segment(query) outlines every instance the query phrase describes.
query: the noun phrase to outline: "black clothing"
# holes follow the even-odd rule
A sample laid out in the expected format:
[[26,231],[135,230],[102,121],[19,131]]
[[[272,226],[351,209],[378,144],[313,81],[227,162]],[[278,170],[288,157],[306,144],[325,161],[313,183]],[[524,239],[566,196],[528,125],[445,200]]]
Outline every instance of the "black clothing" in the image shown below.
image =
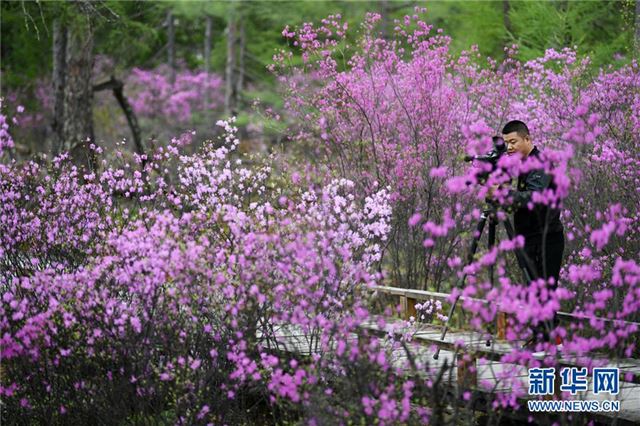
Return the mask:
[[561,267],[564,248],[564,237],[561,232],[547,235],[544,246],[541,241],[529,241],[525,240],[524,252],[532,264],[535,269],[533,276],[547,279],[553,276],[554,280],[554,284],[549,286],[550,289],[554,289],[557,287],[558,279]]
[[[516,234],[523,235],[526,241],[541,241],[543,234],[563,233],[563,228],[560,218],[560,213],[559,209],[554,209],[547,206],[535,204],[533,210],[529,210],[528,204],[532,199],[532,193],[535,191],[541,191],[547,188],[556,189],[551,176],[538,169],[523,174],[518,177],[517,191],[513,191],[509,194],[513,197],[514,217],[514,226]],[[538,157],[541,154],[535,146],[529,155]]]
[[[535,270],[532,276],[547,279],[553,276],[554,284],[548,284],[547,288],[551,290],[556,290],[558,283],[558,279],[561,267],[564,248],[564,236],[562,232],[549,234],[545,237],[545,243],[543,246],[542,241],[529,241],[525,239],[524,254],[528,259]],[[550,332],[556,328],[559,324],[558,318],[556,313],[551,320],[544,321],[535,326],[531,327],[534,341],[542,340],[548,342],[550,339]]]
[[[532,192],[541,191],[547,188],[556,189],[551,177],[542,170],[536,169],[519,176],[517,190],[510,193],[513,198],[514,218],[514,226],[516,234],[525,236],[525,244],[524,248],[525,262],[533,279],[540,278],[546,279],[553,277],[555,282],[547,287],[553,291],[557,286],[564,248],[563,226],[560,220],[560,211],[541,204],[534,204],[533,209],[529,209],[528,204],[532,199]],[[557,315],[550,321],[546,321],[531,328],[535,339],[549,340],[549,332],[558,325]],[[541,154],[535,146],[530,154],[537,157]]]

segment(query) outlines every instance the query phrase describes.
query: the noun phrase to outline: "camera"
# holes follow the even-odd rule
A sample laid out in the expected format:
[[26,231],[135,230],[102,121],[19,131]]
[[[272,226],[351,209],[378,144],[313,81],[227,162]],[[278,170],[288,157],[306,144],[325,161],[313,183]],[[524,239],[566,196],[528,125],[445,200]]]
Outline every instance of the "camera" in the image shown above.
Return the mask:
[[494,147],[491,151],[483,155],[465,156],[464,160],[468,162],[476,160],[491,163],[494,170],[500,157],[507,151],[507,147],[505,143],[503,137],[495,136],[492,138]]
[[492,139],[494,147],[491,151],[483,155],[467,156],[463,157],[465,161],[469,162],[477,160],[491,164],[491,170],[476,173],[476,179],[478,183],[483,184],[485,183],[491,173],[496,170],[498,161],[507,150],[506,144],[503,138],[499,136],[494,136]]

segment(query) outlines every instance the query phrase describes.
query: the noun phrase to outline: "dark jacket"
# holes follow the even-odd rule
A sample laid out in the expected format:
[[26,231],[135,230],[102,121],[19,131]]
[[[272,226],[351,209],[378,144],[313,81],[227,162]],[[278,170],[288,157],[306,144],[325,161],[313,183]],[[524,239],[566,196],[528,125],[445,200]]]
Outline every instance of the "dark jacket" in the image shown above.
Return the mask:
[[[532,193],[535,191],[541,191],[547,188],[556,189],[551,176],[547,174],[542,170],[537,169],[523,174],[518,177],[517,191],[511,191],[510,195],[513,197],[514,224],[515,232],[525,237],[525,241],[532,243],[541,241],[546,225],[546,231],[547,235],[555,234],[563,232],[563,226],[560,220],[560,210],[551,208],[547,206],[539,204],[534,204],[533,210],[529,210],[528,204],[532,199]],[[539,156],[540,152],[535,146],[529,155],[532,156]]]

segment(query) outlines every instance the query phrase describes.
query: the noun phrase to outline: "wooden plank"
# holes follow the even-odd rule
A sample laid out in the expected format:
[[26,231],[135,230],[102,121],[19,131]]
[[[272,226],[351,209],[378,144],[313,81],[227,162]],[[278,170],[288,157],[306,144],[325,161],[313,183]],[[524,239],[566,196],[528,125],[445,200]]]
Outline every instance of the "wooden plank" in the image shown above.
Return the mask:
[[[490,393],[477,386],[481,383],[496,392],[507,392],[512,390],[514,385],[519,383],[524,389],[528,389],[528,377],[526,367],[515,364],[509,364],[496,361],[485,361],[476,359],[481,352],[477,352],[475,356],[465,360],[460,353],[443,349],[438,360],[432,360],[432,353],[421,338],[409,344],[410,354],[420,366],[428,366],[419,371],[412,370],[409,366],[408,355],[403,348],[396,348],[392,351],[391,364],[401,368],[409,374],[416,375],[424,379],[434,378],[445,365],[452,366],[457,358],[467,361],[465,366],[458,364],[458,368],[449,368],[445,377],[445,384],[449,384],[460,390],[472,388],[491,397]],[[621,381],[621,393],[614,398],[604,394],[596,395],[588,394],[588,399],[617,399],[621,401],[621,411],[617,413],[590,413],[589,417],[599,422],[610,423],[614,422],[619,425],[638,424],[640,420],[640,385]],[[304,334],[296,334],[299,330],[294,327],[279,327],[278,332],[292,334],[277,334],[277,339],[282,339],[288,349],[303,357],[312,354],[308,346],[309,342]],[[453,346],[456,340],[473,337],[473,333],[463,333],[461,337],[453,331],[447,344]],[[635,369],[640,366],[640,360],[628,360],[621,360],[620,364]],[[425,330],[420,334],[438,340],[440,335],[437,330],[429,331]],[[360,341],[361,337],[354,333],[347,338],[350,342]],[[585,361],[584,357],[572,357],[574,362]],[[385,330],[381,330],[375,325],[376,332],[386,334]],[[526,407],[526,398],[520,398],[522,404]],[[476,367],[475,373],[470,376],[472,366]],[[509,344],[498,345],[508,349]],[[605,357],[597,360],[607,361]],[[435,340],[424,340],[431,343]],[[385,340],[385,344],[391,343]],[[570,396],[563,394],[565,398]]]
[[[512,352],[515,348],[512,343],[492,341],[491,346],[487,347],[485,343],[486,336],[480,333],[467,331],[463,332],[449,332],[444,341],[440,341],[441,331],[437,328],[425,324],[421,324],[418,331],[413,335],[413,341],[424,346],[437,346],[444,350],[455,352],[464,352],[473,354],[491,361],[500,361],[505,354]],[[590,365],[620,368],[621,381],[640,384],[640,360],[631,359],[609,360],[601,354],[590,354],[578,357],[570,354],[562,353],[558,360],[559,366],[579,366]],[[274,349],[309,355],[317,352],[321,349],[318,341],[305,334],[301,327],[284,324],[275,327],[275,335],[264,337]],[[371,332],[376,336],[383,337],[388,334],[388,330],[395,329],[396,334],[406,332],[407,328],[405,322],[387,322],[384,329],[380,329],[375,318],[363,324],[362,328]],[[543,359],[547,355],[535,353],[534,358]],[[263,337],[258,329],[256,334],[259,340]],[[357,337],[355,333],[351,338],[354,342]],[[626,376],[631,375],[630,381]]]
[[[449,332],[444,341],[440,340],[440,334],[436,328],[431,331],[424,329],[413,336],[413,340],[427,344],[436,345],[441,348],[453,351],[459,351],[474,352],[481,356],[493,361],[500,361],[505,354],[510,353],[515,349],[514,345],[504,342],[492,342],[491,346],[487,347],[484,342],[485,338],[482,334],[474,332]],[[579,358],[568,356],[563,353],[558,361],[561,366],[581,366],[586,364],[590,359],[585,356],[583,361]],[[626,380],[624,376],[626,373],[630,373],[634,376],[629,380],[633,383],[640,383],[640,369],[619,367],[621,372],[621,380]],[[388,323],[385,330],[380,330],[376,324],[366,324],[363,328],[370,330],[379,336],[387,335],[389,329],[393,329],[393,324]],[[548,355],[544,354],[534,353],[533,356],[538,359],[543,359]],[[610,365],[614,367],[617,365]]]
[[[451,293],[446,293],[423,290],[410,289],[387,286],[371,286],[366,289],[385,294],[400,296],[422,300],[435,299],[449,302],[451,298]],[[558,318],[571,322],[578,322],[590,321],[593,317],[585,315],[563,312],[557,312]],[[640,325],[640,323],[623,320],[619,320],[599,317],[594,317],[598,320],[607,323],[614,323],[626,325]],[[489,304],[489,302],[483,299],[461,296],[460,301],[468,300],[485,304]]]
[[[443,293],[430,291],[410,289],[385,286],[371,286],[367,289],[373,291],[391,295],[407,297],[411,297],[417,300],[426,300],[435,299],[444,301],[448,301],[451,297],[451,293]],[[464,297],[461,297],[461,300],[476,300],[480,301],[480,299],[476,299]]]

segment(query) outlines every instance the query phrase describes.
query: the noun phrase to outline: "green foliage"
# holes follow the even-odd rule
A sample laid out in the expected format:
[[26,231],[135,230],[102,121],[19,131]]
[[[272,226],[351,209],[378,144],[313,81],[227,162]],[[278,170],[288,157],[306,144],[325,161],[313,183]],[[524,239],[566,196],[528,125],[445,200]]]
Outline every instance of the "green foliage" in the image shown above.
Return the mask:
[[250,101],[256,101],[270,105],[272,105],[278,108],[282,108],[284,104],[282,97],[277,93],[273,91],[269,90],[247,90],[244,94],[245,98]]
[[165,19],[165,12],[155,4],[149,2],[135,1],[125,2],[112,0],[105,3],[109,13],[96,20],[96,53],[108,55],[115,60],[117,65],[124,68],[133,66],[144,67],[151,65],[157,52],[161,50],[166,41],[165,31],[162,26]]
[[494,57],[501,57],[503,53],[503,48],[508,36],[504,23],[502,8],[502,1],[440,1],[436,2],[429,2],[427,6],[427,21],[433,24],[435,28],[441,28],[452,37],[452,51],[457,52],[468,49],[473,45],[477,45],[482,54]]
[[[508,1],[511,32],[505,28],[504,1],[434,1],[422,2],[279,1],[196,2],[184,0],[164,1],[128,1],[105,0],[93,2],[1,2],[2,20],[2,84],[4,88],[28,87],[34,80],[51,75],[51,31],[54,18],[60,18],[71,23],[90,16],[95,33],[95,53],[106,55],[115,60],[118,69],[123,70],[133,67],[151,68],[166,62],[166,17],[169,9],[175,17],[177,59],[190,68],[204,68],[205,15],[213,17],[211,70],[220,74],[224,73],[227,51],[227,22],[233,15],[243,23],[246,31],[245,81],[255,90],[275,93],[275,79],[266,69],[276,49],[288,46],[280,33],[286,25],[294,27],[306,22],[316,22],[331,14],[340,13],[350,24],[349,36],[355,38],[359,30],[358,26],[367,11],[376,11],[388,16],[383,24],[388,34],[392,32],[394,20],[413,13],[413,6],[427,6],[427,21],[452,37],[452,49],[458,52],[475,44],[483,55],[501,58],[505,46],[516,42],[520,47],[520,59],[528,59],[542,55],[546,49],[577,45],[580,54],[592,56],[594,67],[628,62],[632,55],[634,0],[577,2],[571,1]],[[262,95],[263,99],[278,104],[275,96]]]
[[43,55],[42,52],[50,51],[51,41],[50,29],[43,25],[40,15],[36,9],[29,7],[27,14],[19,2],[0,2],[1,27],[1,45],[2,86],[26,86],[50,69],[50,55]]
[[[626,63],[632,55],[633,19],[633,8],[635,4],[631,1],[508,1],[509,8],[508,19],[513,30],[509,33],[505,27],[504,1],[437,1],[428,3],[427,20],[452,37],[452,49],[458,52],[476,44],[484,55],[501,58],[505,44],[519,44],[519,59],[527,60],[543,55],[546,49],[578,46],[579,54],[591,56],[595,68],[610,64]],[[621,60],[613,58],[616,54],[625,57]]]
[[141,1],[123,2],[111,0],[94,2],[0,2],[2,17],[2,55],[3,87],[25,87],[35,80],[49,75],[52,68],[52,31],[54,19],[59,19],[71,28],[77,27],[86,30],[82,23],[88,19],[95,34],[94,38],[95,42],[94,53],[112,56],[121,67],[139,66],[147,62],[161,47],[162,22],[164,18],[156,4]]
[[510,16],[514,27],[514,42],[520,45],[521,59],[530,59],[542,55],[546,49],[578,46],[579,54],[588,55],[592,58],[594,66],[598,67],[615,62],[614,54],[631,56],[632,36],[632,28],[626,24],[623,15],[629,5],[623,2],[595,1],[591,2],[515,2]]

